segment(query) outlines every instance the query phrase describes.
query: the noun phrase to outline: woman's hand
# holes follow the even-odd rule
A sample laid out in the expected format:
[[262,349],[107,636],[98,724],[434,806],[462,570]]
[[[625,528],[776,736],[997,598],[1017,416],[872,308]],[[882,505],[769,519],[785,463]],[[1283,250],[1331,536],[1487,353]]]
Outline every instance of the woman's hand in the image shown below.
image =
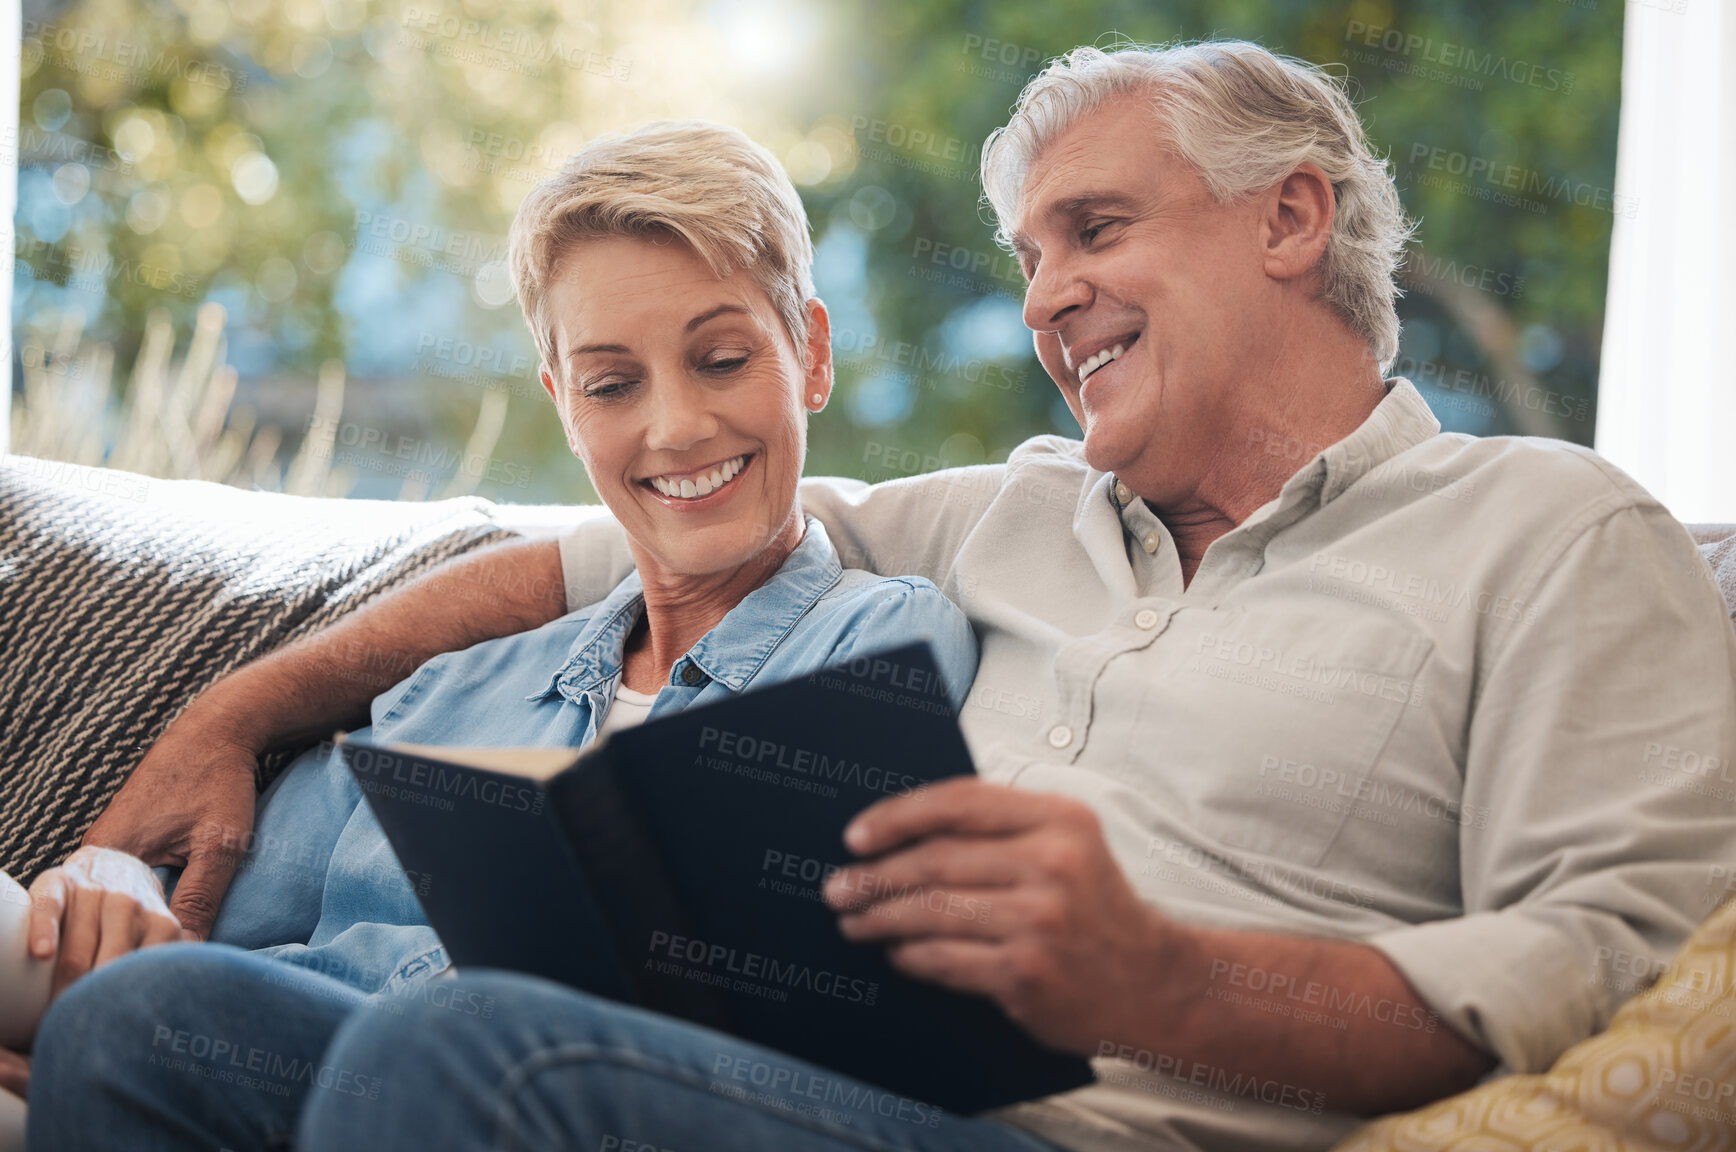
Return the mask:
[[27,1057],[0,1047],[0,1090],[8,1091],[22,1099],[27,1097],[30,1072],[30,1063]]
[[111,849],[86,846],[77,850],[62,865],[44,872],[31,887],[30,955],[40,960],[55,959],[51,999],[88,972],[139,948],[182,940],[181,928],[165,903],[161,887],[150,869],[138,858]]

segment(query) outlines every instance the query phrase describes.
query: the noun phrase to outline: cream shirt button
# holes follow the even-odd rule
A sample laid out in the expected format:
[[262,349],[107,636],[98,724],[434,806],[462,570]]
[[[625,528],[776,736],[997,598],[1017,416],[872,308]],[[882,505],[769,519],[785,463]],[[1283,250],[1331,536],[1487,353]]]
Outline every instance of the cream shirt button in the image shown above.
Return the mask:
[[1131,502],[1132,496],[1131,491],[1125,483],[1117,482],[1114,491],[1117,501],[1124,506]]
[[1048,741],[1051,746],[1058,749],[1066,747],[1072,740],[1072,731],[1067,725],[1057,725],[1048,732]]
[[1158,547],[1159,542],[1158,538],[1154,532],[1149,532],[1142,538],[1142,545],[1145,551],[1149,554],[1154,554]]
[[1142,609],[1135,616],[1135,624],[1139,629],[1149,630],[1155,627],[1158,621],[1158,614],[1150,609]]

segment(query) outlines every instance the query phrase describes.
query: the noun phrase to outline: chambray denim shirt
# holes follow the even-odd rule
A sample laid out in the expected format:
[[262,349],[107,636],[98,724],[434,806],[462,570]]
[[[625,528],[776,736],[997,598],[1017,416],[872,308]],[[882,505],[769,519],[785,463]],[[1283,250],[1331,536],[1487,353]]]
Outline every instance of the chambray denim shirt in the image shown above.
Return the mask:
[[[415,996],[424,980],[448,967],[447,958],[416,897],[439,878],[405,874],[353,778],[329,744],[305,753],[266,791],[249,849],[219,913],[212,940],[261,951],[324,972],[373,994]],[[821,523],[807,517],[804,537],[776,574],[746,597],[674,664],[647,720],[839,664],[865,653],[922,639],[931,643],[955,708],[962,704],[976,669],[977,645],[962,612],[929,581],[919,577],[886,578],[842,567]],[[373,702],[370,740],[438,745],[582,747],[595,738],[621,677],[625,642],[644,612],[642,583],[634,571],[602,600],[534,630],[436,657]]]

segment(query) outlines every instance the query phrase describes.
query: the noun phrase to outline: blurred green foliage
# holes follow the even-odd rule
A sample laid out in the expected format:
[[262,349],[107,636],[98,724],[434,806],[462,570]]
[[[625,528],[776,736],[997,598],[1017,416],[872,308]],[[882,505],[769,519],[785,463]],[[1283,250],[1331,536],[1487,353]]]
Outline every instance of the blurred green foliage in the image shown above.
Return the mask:
[[[878,477],[999,456],[1035,432],[1076,431],[1016,323],[1023,282],[995,245],[974,168],[982,142],[1044,60],[1077,44],[1240,36],[1348,72],[1373,141],[1388,154],[1426,255],[1405,274],[1403,371],[1419,380],[1447,427],[1482,433],[1532,431],[1590,444],[1613,202],[1622,12],[1619,0],[1333,0],[1070,0],[1066,2],[699,0],[485,0],[382,4],[351,0],[76,0],[26,4],[14,320],[23,349],[73,307],[130,364],[152,307],[166,306],[181,332],[205,298],[228,308],[225,351],[240,371],[239,397],[282,426],[287,457],[313,404],[317,366],[335,356],[350,366],[344,418],[460,446],[475,421],[483,386],[513,389],[497,456],[524,465],[528,486],[483,482],[480,494],[510,500],[591,498],[523,358],[535,355],[499,266],[510,216],[526,189],[586,138],[662,116],[706,115],[739,123],[784,158],[805,194],[816,233],[818,282],[834,313],[840,386],[834,406],[814,422],[809,471]],[[393,495],[389,483],[364,471],[358,494]],[[1480,196],[1528,187],[1515,205]]]

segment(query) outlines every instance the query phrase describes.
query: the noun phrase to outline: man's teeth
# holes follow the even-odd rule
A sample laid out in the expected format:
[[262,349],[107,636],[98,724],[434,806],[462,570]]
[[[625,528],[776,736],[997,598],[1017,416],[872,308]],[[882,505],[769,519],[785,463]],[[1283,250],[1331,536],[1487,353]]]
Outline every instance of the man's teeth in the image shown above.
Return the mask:
[[743,455],[732,459],[714,468],[708,473],[678,480],[660,476],[650,478],[650,482],[657,491],[666,496],[674,498],[694,499],[711,493],[735,477],[744,467],[748,457]]
[[1125,351],[1125,345],[1118,344],[1110,348],[1103,349],[1086,360],[1080,367],[1078,375],[1082,382],[1091,375],[1099,368],[1121,357]]

